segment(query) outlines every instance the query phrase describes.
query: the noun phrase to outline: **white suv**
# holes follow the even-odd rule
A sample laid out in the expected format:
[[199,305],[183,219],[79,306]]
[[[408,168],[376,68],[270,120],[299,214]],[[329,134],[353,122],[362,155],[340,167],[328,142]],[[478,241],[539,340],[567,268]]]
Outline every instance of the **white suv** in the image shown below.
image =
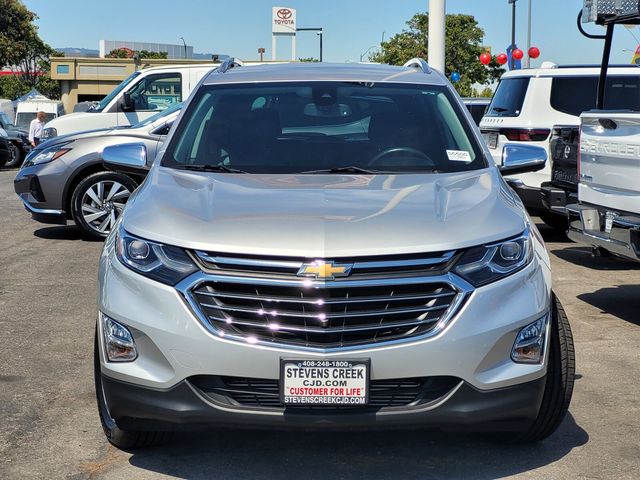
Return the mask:
[[[595,108],[599,71],[599,66],[560,66],[546,61],[541,68],[507,72],[502,78],[486,114],[480,123],[482,133],[498,166],[502,160],[502,150],[506,143],[522,142],[543,147],[547,150],[548,158],[552,158],[549,148],[553,125],[580,125],[580,113]],[[640,107],[640,70],[634,66],[611,66],[606,88],[605,105],[606,109],[626,109]],[[558,217],[545,212],[541,201],[540,188],[542,183],[551,180],[551,161],[542,170],[509,178],[510,182],[531,213],[540,215],[543,220],[553,226],[557,224]]]

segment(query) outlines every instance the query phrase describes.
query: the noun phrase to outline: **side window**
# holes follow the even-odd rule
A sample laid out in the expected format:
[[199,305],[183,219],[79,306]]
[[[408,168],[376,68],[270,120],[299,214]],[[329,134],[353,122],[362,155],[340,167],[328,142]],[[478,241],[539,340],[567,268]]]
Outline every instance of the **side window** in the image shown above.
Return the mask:
[[176,73],[166,73],[164,74],[150,75],[142,80],[135,86],[129,92],[136,111],[160,111],[165,109],[174,104],[182,101],[182,78],[180,74]]

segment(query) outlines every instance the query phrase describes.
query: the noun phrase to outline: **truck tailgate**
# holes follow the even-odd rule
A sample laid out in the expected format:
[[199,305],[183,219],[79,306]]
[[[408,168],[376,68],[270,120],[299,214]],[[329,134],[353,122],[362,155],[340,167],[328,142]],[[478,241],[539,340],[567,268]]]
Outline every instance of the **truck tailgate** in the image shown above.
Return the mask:
[[640,212],[640,117],[637,113],[606,111],[593,111],[581,114],[579,188],[579,199],[581,203],[597,205],[625,212]]

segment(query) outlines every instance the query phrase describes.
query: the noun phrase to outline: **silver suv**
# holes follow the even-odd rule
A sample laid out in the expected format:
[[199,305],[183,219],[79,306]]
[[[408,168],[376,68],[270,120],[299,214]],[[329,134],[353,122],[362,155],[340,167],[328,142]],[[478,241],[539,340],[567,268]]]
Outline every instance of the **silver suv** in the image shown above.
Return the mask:
[[[419,59],[402,66],[309,64],[242,66],[230,60],[205,78],[188,101],[143,184],[132,195],[118,224],[106,241],[100,263],[95,358],[96,390],[100,416],[109,441],[121,448],[154,444],[178,427],[234,425],[315,428],[422,426],[501,432],[512,441],[535,441],[551,435],[565,416],[573,390],[574,354],[569,322],[551,288],[549,260],[543,241],[518,198],[503,180],[468,112],[446,78]],[[547,157],[540,147],[506,145],[501,169],[510,174],[542,168]],[[133,144],[104,148],[105,163],[129,171],[145,166],[144,146]]]

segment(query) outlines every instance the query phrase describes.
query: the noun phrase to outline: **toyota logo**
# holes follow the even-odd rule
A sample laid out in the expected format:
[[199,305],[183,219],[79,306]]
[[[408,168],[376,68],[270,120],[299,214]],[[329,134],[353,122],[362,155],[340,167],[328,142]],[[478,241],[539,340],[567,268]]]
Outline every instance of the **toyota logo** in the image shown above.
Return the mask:
[[276,13],[277,17],[283,20],[287,20],[291,18],[292,16],[292,12],[291,10],[286,8],[281,8],[283,9],[279,9]]

